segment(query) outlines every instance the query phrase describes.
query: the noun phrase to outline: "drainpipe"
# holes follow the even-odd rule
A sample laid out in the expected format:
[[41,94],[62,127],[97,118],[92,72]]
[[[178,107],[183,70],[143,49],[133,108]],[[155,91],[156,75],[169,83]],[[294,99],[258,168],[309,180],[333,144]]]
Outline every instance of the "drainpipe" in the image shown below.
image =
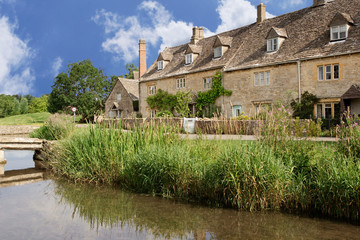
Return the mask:
[[298,75],[298,92],[299,104],[301,101],[301,60],[299,60],[297,61]]

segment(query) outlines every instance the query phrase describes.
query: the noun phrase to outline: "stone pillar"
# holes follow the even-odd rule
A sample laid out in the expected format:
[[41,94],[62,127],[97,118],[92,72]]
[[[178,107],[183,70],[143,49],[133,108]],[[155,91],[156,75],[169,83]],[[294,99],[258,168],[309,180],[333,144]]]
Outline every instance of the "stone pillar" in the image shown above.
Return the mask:
[[4,154],[4,149],[0,149],[0,176],[3,176],[4,174],[4,170],[5,172],[4,168],[7,162],[5,159]]

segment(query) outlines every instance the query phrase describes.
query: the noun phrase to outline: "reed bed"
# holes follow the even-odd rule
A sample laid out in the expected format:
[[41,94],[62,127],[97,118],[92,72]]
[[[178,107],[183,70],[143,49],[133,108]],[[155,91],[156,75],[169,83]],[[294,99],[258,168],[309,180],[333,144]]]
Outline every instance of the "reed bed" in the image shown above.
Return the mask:
[[[259,125],[259,141],[250,142],[234,141],[185,140],[178,137],[178,129],[167,126],[136,127],[131,131],[122,131],[115,126],[89,128],[87,132],[59,142],[54,150],[55,154],[51,162],[54,171],[73,180],[117,185],[135,192],[148,193],[165,197],[205,203],[213,206],[228,207],[253,211],[265,209],[278,209],[315,214],[359,222],[360,202],[360,162],[353,155],[349,156],[338,150],[335,143],[318,143],[305,140],[300,142],[294,140],[286,123],[282,123],[274,129]],[[275,118],[286,116],[273,114]]]

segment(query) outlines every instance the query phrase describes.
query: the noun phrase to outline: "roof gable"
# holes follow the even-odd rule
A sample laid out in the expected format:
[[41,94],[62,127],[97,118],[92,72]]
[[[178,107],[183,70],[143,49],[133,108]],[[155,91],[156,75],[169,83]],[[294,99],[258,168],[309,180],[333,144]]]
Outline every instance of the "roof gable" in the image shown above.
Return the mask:
[[267,36],[266,39],[270,39],[279,37],[288,38],[287,32],[286,29],[282,28],[272,27]]
[[221,46],[229,46],[229,47],[231,46],[232,38],[233,37],[226,36],[222,36],[218,35],[216,38],[215,42],[213,47],[215,48]]
[[351,86],[348,91],[343,94],[341,98],[344,99],[355,99],[360,98],[360,86],[359,84],[355,84]]
[[187,48],[185,52],[185,54],[195,53],[196,54],[200,54],[200,53],[202,49],[202,48],[203,47],[192,44],[189,44],[188,43]]
[[168,49],[165,49],[164,51],[160,53],[158,58],[157,61],[171,61],[172,57],[172,54],[171,54],[165,51]]
[[329,26],[334,26],[346,24],[354,24],[354,21],[350,15],[346,13],[343,13],[337,12],[331,21]]

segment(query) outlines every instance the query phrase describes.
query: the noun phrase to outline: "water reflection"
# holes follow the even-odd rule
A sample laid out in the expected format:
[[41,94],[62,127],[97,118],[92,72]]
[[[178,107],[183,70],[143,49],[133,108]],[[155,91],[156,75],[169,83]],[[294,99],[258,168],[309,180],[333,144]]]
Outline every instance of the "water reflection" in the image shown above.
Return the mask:
[[185,204],[144,195],[136,195],[110,188],[89,186],[81,186],[57,180],[55,191],[62,201],[73,206],[73,216],[77,214],[83,219],[90,224],[91,228],[98,229],[103,227],[110,228],[121,228],[134,225],[137,231],[144,231],[159,239],[259,239],[357,239],[360,233],[359,227],[340,223],[299,217],[277,213],[257,213],[239,212],[228,209],[213,209]]

